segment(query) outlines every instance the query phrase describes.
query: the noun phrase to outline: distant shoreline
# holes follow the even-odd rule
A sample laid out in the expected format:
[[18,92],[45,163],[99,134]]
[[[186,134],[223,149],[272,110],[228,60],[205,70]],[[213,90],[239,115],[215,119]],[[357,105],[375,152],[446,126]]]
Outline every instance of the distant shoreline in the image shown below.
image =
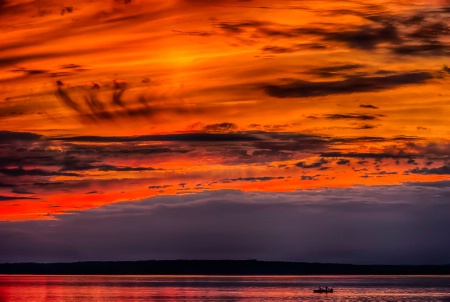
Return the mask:
[[22,274],[45,275],[175,275],[192,275],[255,276],[292,276],[315,275],[450,275],[450,265],[363,265],[316,263],[269,261],[245,260],[150,260],[146,261],[98,261],[63,263],[0,263],[0,274]]

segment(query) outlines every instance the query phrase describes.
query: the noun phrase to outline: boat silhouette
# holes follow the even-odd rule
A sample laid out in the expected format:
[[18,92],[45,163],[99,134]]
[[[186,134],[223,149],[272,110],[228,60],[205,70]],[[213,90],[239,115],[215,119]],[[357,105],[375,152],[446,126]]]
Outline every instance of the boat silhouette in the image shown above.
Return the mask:
[[320,289],[316,289],[312,291],[315,293],[333,293],[333,288],[330,288],[326,287],[325,289],[320,287],[318,288]]

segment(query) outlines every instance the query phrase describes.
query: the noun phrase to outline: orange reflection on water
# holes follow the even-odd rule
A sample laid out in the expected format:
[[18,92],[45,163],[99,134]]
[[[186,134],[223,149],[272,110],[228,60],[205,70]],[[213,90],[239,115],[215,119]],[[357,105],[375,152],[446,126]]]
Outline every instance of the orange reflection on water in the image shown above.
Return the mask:
[[[327,299],[349,301],[377,301],[381,300],[398,301],[439,301],[450,295],[449,276],[289,276],[36,276],[30,275],[14,276],[0,275],[0,302],[31,302],[44,301],[48,302],[63,301],[107,301],[111,302],[122,301],[248,301],[253,302],[265,300],[276,301],[323,301]],[[316,294],[311,291],[319,286],[330,286],[334,288],[334,294]]]

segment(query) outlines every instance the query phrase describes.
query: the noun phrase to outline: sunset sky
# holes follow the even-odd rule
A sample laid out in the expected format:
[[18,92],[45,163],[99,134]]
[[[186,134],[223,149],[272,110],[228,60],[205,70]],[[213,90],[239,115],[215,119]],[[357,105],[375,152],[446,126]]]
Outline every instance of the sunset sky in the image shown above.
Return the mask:
[[66,0],[0,0],[0,262],[45,261],[176,259],[249,259],[354,263],[427,264],[450,263],[450,123],[450,1],[440,0],[338,0]]

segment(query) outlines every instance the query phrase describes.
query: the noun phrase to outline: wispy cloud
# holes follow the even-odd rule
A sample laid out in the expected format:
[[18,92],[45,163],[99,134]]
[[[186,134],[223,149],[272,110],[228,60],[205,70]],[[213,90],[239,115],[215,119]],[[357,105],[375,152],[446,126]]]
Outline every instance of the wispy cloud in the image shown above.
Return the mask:
[[340,94],[348,94],[360,92],[373,92],[396,88],[408,85],[424,83],[434,78],[431,72],[419,71],[417,72],[410,72],[384,76],[356,76],[341,81],[319,82],[314,82],[302,80],[294,80],[287,84],[275,85],[268,84],[261,87],[269,96],[280,98],[300,98]]

